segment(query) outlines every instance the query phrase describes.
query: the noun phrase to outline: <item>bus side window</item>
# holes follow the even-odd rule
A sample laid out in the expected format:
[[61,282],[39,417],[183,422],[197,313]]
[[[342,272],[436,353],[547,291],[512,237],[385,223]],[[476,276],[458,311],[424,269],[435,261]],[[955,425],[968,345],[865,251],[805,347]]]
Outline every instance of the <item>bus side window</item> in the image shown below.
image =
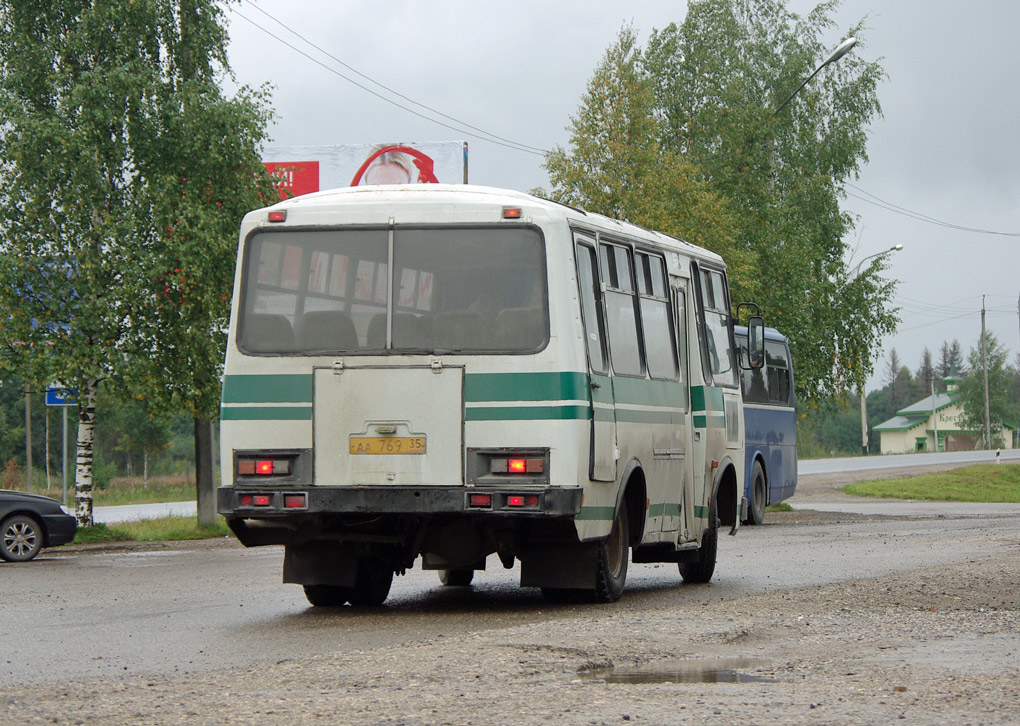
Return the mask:
[[[763,404],[769,401],[766,383],[765,368],[752,369],[741,366],[741,388],[745,403],[756,403]],[[741,360],[746,361],[748,354],[748,341],[746,336],[738,334],[735,338]]]
[[664,260],[662,258],[637,251],[635,255],[637,266],[637,278],[644,347],[650,376],[654,378],[676,379],[678,375],[678,368],[675,339],[667,292]]
[[625,247],[602,243],[600,247],[602,266],[602,280],[606,287],[605,299],[609,344],[614,372],[625,375],[640,376],[645,373],[639,341],[636,302],[636,294],[633,280],[630,250]]
[[599,373],[608,373],[608,361],[606,353],[604,325],[600,300],[600,291],[597,272],[598,268],[595,249],[588,245],[579,242],[576,247],[577,255],[578,278],[582,309],[582,317],[591,369]]
[[791,382],[789,358],[786,348],[780,342],[766,342],[766,356],[768,383],[768,398],[771,403],[787,406],[791,405]]
[[698,283],[698,299],[699,329],[703,343],[702,359],[706,377],[718,385],[737,386],[738,382],[734,353],[730,340],[730,319],[728,293],[725,278],[722,272],[709,269],[698,269],[697,263],[692,263],[695,278]]

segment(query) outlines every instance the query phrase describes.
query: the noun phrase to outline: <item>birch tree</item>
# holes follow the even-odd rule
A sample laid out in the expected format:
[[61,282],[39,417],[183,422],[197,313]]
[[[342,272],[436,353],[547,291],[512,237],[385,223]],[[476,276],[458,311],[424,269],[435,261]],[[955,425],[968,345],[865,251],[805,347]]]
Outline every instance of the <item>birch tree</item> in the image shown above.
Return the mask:
[[[840,208],[845,186],[866,159],[867,125],[881,112],[876,89],[884,74],[878,62],[864,60],[857,51],[830,65],[780,110],[785,99],[828,55],[836,1],[824,2],[802,18],[786,9],[785,0],[691,0],[685,18],[652,33],[644,49],[637,46],[633,30],[626,27],[595,72],[573,122],[570,149],[555,151],[546,159],[555,196],[603,213],[652,206],[667,210],[680,236],[719,252],[730,264],[734,297],[759,301],[769,323],[788,333],[798,369],[798,398],[817,399],[863,386],[885,335],[898,321],[891,302],[894,285],[880,276],[887,263],[879,257],[862,269],[848,269],[846,240],[855,220]],[[640,141],[614,154],[604,140],[636,127],[642,118]],[[627,107],[640,113],[620,123],[621,102],[641,98]],[[846,31],[863,41],[864,29],[857,25]],[[570,179],[589,178],[592,193]],[[616,189],[610,207],[603,191]],[[710,215],[683,213],[700,208]],[[676,184],[659,183],[664,175]]]
[[[174,252],[168,242],[175,201],[193,190],[185,186],[184,164],[165,147],[177,142],[176,155],[215,154],[216,143],[187,144],[185,136],[197,124],[193,119],[177,120],[183,108],[178,91],[186,88],[181,68],[210,60],[186,56],[198,47],[182,40],[182,12],[195,15],[207,34],[219,17],[215,3],[196,0],[134,0],[131,4],[109,0],[54,0],[43,4],[0,0],[0,213],[0,343],[5,353],[0,364],[39,384],[57,381],[76,390],[79,418],[75,489],[76,513],[80,525],[92,525],[92,461],[96,394],[100,384],[133,388],[138,396],[152,396],[167,379],[142,376],[139,360],[151,354],[152,329],[162,324],[152,316],[155,282]],[[233,181],[209,195],[209,204],[222,203],[250,167],[230,166],[224,172]],[[198,298],[223,295],[221,286],[209,290],[208,279],[187,279]],[[224,146],[234,143],[229,130],[222,123],[212,131]],[[205,93],[196,93],[194,108],[203,109],[211,92],[206,80]],[[170,295],[163,304],[176,306],[184,304]],[[252,126],[264,130],[264,112]]]

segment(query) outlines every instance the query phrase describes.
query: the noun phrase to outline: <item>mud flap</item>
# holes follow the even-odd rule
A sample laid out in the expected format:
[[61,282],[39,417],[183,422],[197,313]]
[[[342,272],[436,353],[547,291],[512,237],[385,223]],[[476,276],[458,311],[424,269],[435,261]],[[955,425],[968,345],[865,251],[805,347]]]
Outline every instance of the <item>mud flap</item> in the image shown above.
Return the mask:
[[520,555],[521,563],[521,586],[566,589],[592,589],[595,583],[598,542],[557,545],[526,550]]
[[289,545],[285,547],[283,574],[283,582],[310,585],[354,586],[357,572],[358,561],[352,550],[330,542],[314,541],[299,545]]

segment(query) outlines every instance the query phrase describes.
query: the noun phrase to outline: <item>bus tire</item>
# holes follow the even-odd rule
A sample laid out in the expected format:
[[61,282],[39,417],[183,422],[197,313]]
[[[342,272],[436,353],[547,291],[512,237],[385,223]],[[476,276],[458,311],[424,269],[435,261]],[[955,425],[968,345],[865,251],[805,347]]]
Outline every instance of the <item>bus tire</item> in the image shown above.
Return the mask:
[[760,462],[756,459],[753,466],[752,472],[750,492],[750,500],[748,504],[748,517],[747,524],[756,525],[762,524],[767,503],[767,497],[766,480],[763,468]]
[[387,599],[392,583],[394,572],[392,568],[374,559],[362,559],[359,563],[354,585],[349,600],[352,606],[379,606]]
[[701,545],[698,550],[698,560],[694,562],[682,562],[678,564],[680,575],[685,583],[706,583],[710,581],[714,572],[716,561],[718,542],[718,529],[717,498],[713,497],[709,510],[709,528],[704,532]]
[[344,586],[324,585],[304,585],[304,592],[307,599],[311,605],[318,607],[337,607],[345,605],[350,599],[352,595],[352,588]]
[[603,603],[614,602],[620,598],[624,589],[628,566],[629,545],[628,518],[626,499],[622,499],[610,532],[606,539],[598,543],[596,565],[594,598],[596,602]]
[[452,569],[450,570],[439,570],[439,577],[441,584],[445,586],[459,586],[461,587],[468,586],[473,582],[474,569]]

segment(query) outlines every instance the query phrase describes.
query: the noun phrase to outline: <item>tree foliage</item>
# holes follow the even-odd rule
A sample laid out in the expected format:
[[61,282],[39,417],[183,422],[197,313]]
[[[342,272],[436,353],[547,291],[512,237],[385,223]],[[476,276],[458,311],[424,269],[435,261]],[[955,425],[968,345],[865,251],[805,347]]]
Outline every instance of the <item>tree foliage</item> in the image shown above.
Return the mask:
[[[994,333],[986,332],[984,337],[985,353],[984,358],[987,362],[988,382],[989,420],[993,439],[1003,425],[1016,426],[1018,422],[1018,401],[1011,396],[1017,374],[1009,367],[1007,351],[999,342]],[[980,338],[969,354],[970,374],[962,379],[956,399],[962,404],[964,428],[982,432],[983,439],[985,415],[985,394],[983,370],[982,342]],[[993,440],[988,446],[1002,445]]]
[[243,90],[233,99],[223,99],[214,82],[225,61],[221,8],[211,0],[135,0],[130,3],[84,0],[31,3],[0,0],[0,171],[0,341],[6,353],[1,363],[36,385],[58,380],[78,391],[80,415],[76,497],[80,522],[91,524],[91,453],[94,404],[101,380],[160,401],[167,381],[186,371],[179,399],[208,412],[218,369],[216,329],[225,320],[234,244],[223,242],[229,218],[235,223],[241,209],[257,204],[259,167],[254,144],[263,137],[267,118],[259,94]]
[[[876,90],[883,73],[879,65],[852,54],[825,69],[779,113],[781,103],[829,54],[823,40],[837,2],[825,2],[803,18],[788,11],[783,1],[695,0],[683,22],[652,33],[646,47],[639,49],[633,29],[625,27],[596,70],[571,125],[570,150],[555,149],[546,160],[554,197],[672,233],[722,254],[729,264],[735,299],[757,299],[771,324],[788,334],[798,368],[797,384],[801,398],[824,397],[862,384],[870,371],[882,336],[892,330],[897,318],[890,306],[893,284],[880,276],[885,264],[881,256],[863,268],[848,268],[846,239],[854,220],[840,209],[844,183],[855,176],[866,157],[866,126],[880,111]],[[860,39],[861,27],[849,29]]]

